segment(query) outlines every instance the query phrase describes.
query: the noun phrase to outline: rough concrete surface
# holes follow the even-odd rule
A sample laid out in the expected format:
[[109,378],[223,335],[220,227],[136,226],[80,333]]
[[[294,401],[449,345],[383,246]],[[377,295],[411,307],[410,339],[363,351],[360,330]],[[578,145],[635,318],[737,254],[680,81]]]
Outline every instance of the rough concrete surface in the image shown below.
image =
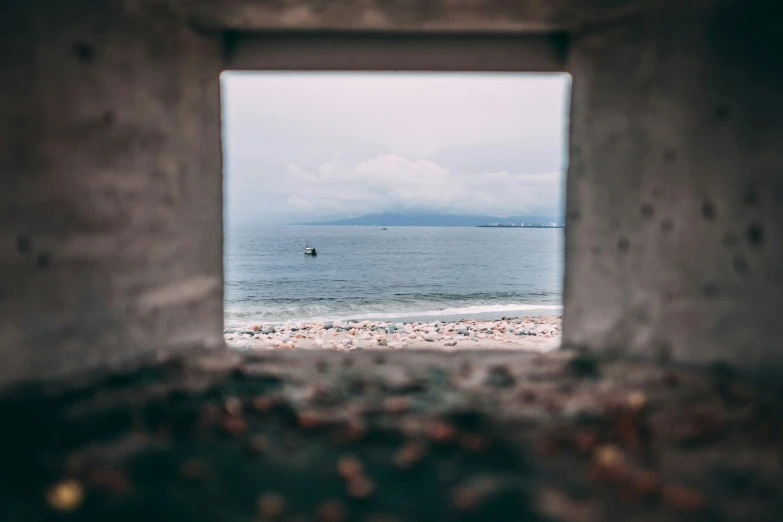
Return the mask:
[[777,25],[783,10],[777,3],[760,1],[723,1],[708,8],[665,10],[572,33],[567,70],[573,75],[566,239],[566,280],[564,302],[564,343],[605,353],[701,363],[724,361],[750,368],[783,368],[781,305],[783,301],[783,147],[783,70],[779,65]]
[[222,347],[222,195],[219,80],[222,59],[219,39],[200,35],[169,15],[142,10],[138,3],[115,0],[35,1],[4,0],[0,5],[0,226],[0,387],[23,380],[45,379],[144,358],[161,358],[187,349]]
[[144,0],[151,3],[161,5],[171,12],[205,28],[262,31],[314,31],[437,32],[541,32],[569,30],[585,24],[613,19],[675,1],[669,0],[520,0],[512,2],[501,0],[301,0],[284,1],[238,0]]

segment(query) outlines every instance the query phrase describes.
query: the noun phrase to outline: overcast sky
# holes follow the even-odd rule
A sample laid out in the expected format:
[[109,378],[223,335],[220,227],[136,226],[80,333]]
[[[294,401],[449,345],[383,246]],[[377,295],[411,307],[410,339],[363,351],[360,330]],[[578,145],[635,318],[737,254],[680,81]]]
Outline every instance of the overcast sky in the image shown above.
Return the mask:
[[570,81],[567,75],[391,73],[231,73],[222,74],[226,216],[230,223],[286,223],[349,217],[389,211],[422,210],[502,216],[530,214],[562,214],[564,174],[567,162],[566,135]]

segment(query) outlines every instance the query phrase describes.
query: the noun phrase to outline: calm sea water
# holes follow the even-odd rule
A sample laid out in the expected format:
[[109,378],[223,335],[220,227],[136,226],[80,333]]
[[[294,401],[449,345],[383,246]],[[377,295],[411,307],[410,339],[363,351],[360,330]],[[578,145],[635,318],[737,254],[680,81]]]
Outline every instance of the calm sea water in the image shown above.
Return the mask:
[[[226,232],[225,266],[226,270],[225,321],[227,327],[244,325],[251,321],[278,322],[313,319],[450,318],[559,313],[562,297],[563,255],[563,229],[514,229],[422,227],[389,227],[385,232],[378,227],[287,226],[235,226]],[[303,250],[306,243],[317,248],[318,257],[304,256]]]

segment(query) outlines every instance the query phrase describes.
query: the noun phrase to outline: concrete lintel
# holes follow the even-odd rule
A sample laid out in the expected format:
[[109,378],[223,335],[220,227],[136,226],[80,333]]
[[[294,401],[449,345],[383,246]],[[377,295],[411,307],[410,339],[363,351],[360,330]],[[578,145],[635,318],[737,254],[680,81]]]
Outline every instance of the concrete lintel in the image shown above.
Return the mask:
[[275,30],[409,32],[508,32],[531,33],[569,30],[585,24],[624,16],[630,13],[651,8],[672,0],[392,0],[290,0],[284,1],[232,0],[146,0],[146,2],[159,5],[197,25],[209,29],[261,31]]
[[560,72],[564,71],[568,40],[565,34],[514,35],[478,34],[445,35],[354,33],[316,34],[296,33],[242,33],[228,32],[225,39],[227,69],[238,70],[414,71],[531,72]]

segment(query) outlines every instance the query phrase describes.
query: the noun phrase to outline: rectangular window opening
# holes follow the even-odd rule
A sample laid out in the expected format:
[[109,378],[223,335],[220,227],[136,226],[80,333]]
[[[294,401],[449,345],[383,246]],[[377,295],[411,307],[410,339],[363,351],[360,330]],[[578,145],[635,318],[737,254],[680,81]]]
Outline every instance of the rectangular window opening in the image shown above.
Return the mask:
[[225,288],[224,333],[229,347],[244,350],[285,349],[503,349],[550,351],[560,345],[564,263],[564,219],[570,75],[557,73],[228,72],[222,74],[224,166]]

